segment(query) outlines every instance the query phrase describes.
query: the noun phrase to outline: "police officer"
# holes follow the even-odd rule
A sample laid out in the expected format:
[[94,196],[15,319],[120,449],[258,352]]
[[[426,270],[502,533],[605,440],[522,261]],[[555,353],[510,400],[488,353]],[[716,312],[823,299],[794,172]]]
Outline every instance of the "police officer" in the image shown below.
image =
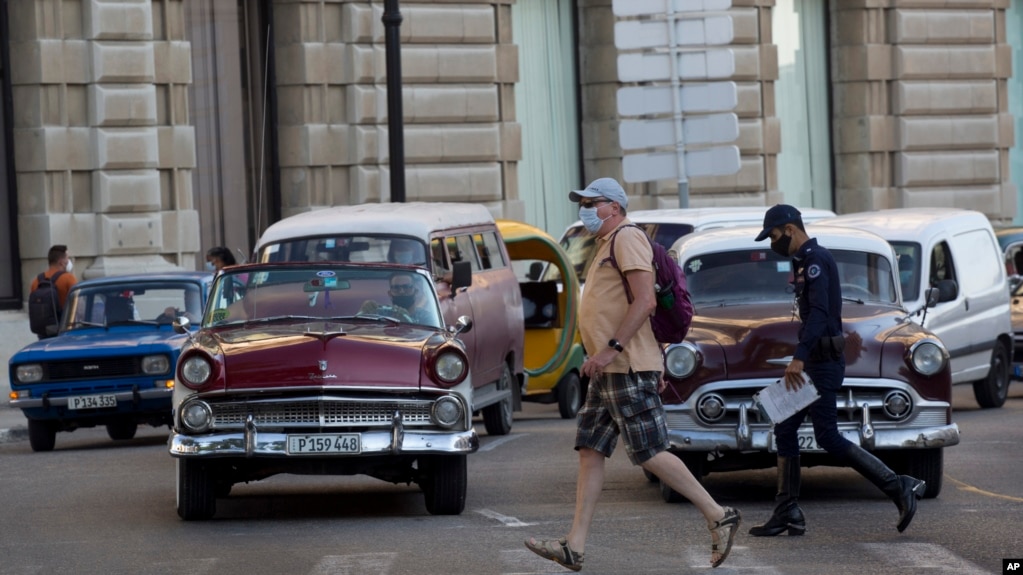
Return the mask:
[[765,524],[751,528],[749,533],[754,536],[774,536],[786,531],[791,535],[802,535],[805,531],[805,520],[798,503],[800,484],[800,462],[797,430],[809,413],[817,443],[830,454],[845,462],[891,498],[899,510],[898,532],[905,531],[914,516],[918,499],[923,494],[925,482],[912,477],[897,475],[870,452],[844,438],[838,431],[836,396],[842,385],[845,370],[844,343],[841,326],[842,299],[837,266],[831,253],[807,235],[799,212],[794,206],[779,204],[766,211],[762,231],[756,236],[756,242],[770,238],[772,251],[792,259],[795,292],[800,320],[799,342],[784,375],[786,386],[790,391],[802,387],[805,373],[816,386],[820,396],[815,402],[776,426],[778,487],[773,515]]

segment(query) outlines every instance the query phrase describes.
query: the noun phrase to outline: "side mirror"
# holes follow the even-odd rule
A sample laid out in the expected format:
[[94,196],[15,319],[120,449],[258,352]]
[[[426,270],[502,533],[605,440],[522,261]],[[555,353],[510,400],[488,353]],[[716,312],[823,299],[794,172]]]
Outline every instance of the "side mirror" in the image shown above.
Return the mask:
[[463,315],[458,317],[455,325],[449,328],[449,330],[453,335],[457,335],[471,331],[473,324],[472,319],[468,316]]
[[175,319],[172,323],[173,330],[177,333],[181,334],[185,334],[189,332],[190,321],[186,316],[182,316]]
[[955,280],[947,279],[945,280],[940,280],[935,287],[937,288],[938,292],[937,303],[955,300],[958,294],[958,286]]
[[457,262],[453,263],[451,288],[453,296],[455,291],[461,288],[470,286],[472,281],[472,272],[470,262],[466,262]]
[[527,278],[534,281],[539,280],[543,272],[544,266],[543,262],[535,261],[530,265],[530,267],[528,271]]

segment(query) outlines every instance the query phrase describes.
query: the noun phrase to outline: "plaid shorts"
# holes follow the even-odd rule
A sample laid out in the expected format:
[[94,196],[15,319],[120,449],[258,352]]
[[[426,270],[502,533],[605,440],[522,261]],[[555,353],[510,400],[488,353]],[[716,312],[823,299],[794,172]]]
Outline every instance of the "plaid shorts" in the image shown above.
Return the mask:
[[662,404],[657,390],[661,372],[653,371],[627,373],[608,373],[590,381],[585,403],[579,411],[577,417],[576,449],[588,447],[610,458],[615,448],[618,436],[623,432],[628,458],[637,466],[668,448],[668,433]]

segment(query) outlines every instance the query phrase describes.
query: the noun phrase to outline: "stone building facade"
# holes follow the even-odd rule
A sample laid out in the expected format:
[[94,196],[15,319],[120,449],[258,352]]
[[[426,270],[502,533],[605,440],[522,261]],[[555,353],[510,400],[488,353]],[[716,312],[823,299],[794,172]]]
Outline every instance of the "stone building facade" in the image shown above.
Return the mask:
[[[5,250],[8,284],[0,286],[0,307],[19,307],[32,277],[44,268],[47,247],[64,242],[74,250],[78,277],[197,266],[205,247],[232,237],[247,251],[262,228],[275,219],[319,207],[389,200],[384,0],[21,0],[7,3],[4,71],[9,171],[6,187],[10,241]],[[1018,208],[1008,160],[1015,141],[1009,103],[1012,63],[1006,16],[1013,0],[822,0],[732,0],[731,9],[740,130],[741,170],[735,175],[692,179],[690,206],[769,204],[786,201],[846,212],[904,206],[952,206],[977,209],[999,222],[1011,222]],[[580,166],[560,166],[578,186],[597,176],[622,176],[612,0],[401,0],[401,28],[407,200],[483,202],[498,216],[522,219],[541,191],[520,184],[524,129],[544,130],[516,105],[515,88],[524,72],[512,24],[516,10],[529,3],[572,3],[575,51],[557,57],[576,58],[576,93],[566,96],[579,115],[567,144],[579,146]],[[828,174],[815,174],[823,189],[805,193],[779,184],[780,157],[789,125],[776,97],[781,68],[776,16],[785,10],[820,8],[818,21],[799,24],[819,28],[825,39],[820,57],[824,71],[807,75],[827,96],[825,115],[814,125],[825,133],[809,150],[827,157]],[[238,77],[201,70],[203,53],[217,49],[219,35],[200,42],[201,31],[233,28],[243,55],[227,53],[228,59],[257,62],[265,49],[269,67],[242,64]],[[206,94],[240,82],[249,120],[233,128],[236,140],[204,115],[221,119],[233,100],[210,107],[198,95],[197,77],[211,75]],[[627,184],[634,208],[678,206],[675,181]],[[207,198],[239,193],[248,208],[209,214]],[[206,174],[235,165],[243,179],[229,187]],[[268,30],[265,44],[246,30]]]

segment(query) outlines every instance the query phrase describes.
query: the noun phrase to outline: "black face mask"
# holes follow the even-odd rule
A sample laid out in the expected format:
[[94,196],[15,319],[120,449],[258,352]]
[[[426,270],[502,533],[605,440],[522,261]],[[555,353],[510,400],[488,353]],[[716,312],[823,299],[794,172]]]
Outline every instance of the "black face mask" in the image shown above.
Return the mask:
[[394,304],[407,309],[411,309],[415,301],[415,294],[411,295],[400,295],[392,296],[392,300]]
[[789,236],[783,234],[779,239],[771,242],[770,246],[773,251],[783,257],[789,257],[789,250],[792,238]]

